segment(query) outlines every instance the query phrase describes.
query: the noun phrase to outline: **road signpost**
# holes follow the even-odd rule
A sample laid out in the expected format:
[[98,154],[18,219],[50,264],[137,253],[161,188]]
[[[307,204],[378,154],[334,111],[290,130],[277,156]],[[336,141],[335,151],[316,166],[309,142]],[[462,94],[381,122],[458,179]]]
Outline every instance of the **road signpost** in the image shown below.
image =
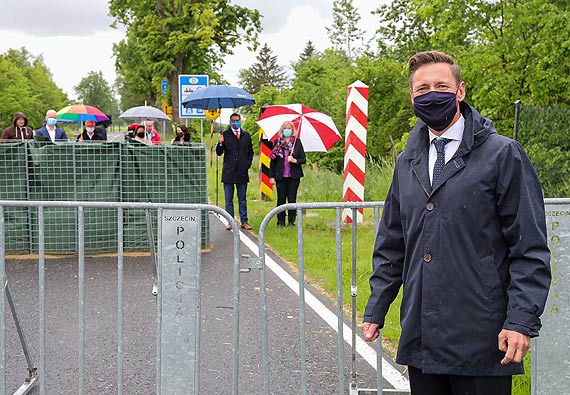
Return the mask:
[[183,99],[189,94],[200,88],[207,87],[209,84],[209,75],[179,75],[179,113],[181,118],[205,118],[204,109],[199,109],[187,108],[182,105]]

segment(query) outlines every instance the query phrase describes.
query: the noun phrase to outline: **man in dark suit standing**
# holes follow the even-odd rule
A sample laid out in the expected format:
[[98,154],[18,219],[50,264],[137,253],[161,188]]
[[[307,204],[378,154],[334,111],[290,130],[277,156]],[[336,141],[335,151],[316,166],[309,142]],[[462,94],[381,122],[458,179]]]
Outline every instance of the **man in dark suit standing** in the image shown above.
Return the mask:
[[81,134],[77,140],[81,142],[100,141],[99,142],[107,140],[107,134],[105,129],[101,126],[97,126],[93,120],[86,120],[84,124],[84,128]]
[[57,121],[57,112],[54,110],[47,110],[45,118],[46,122],[44,126],[36,131],[36,136],[41,137],[45,137],[49,138],[52,142],[61,141],[68,141],[65,131],[61,128],[56,127]]
[[[241,128],[241,116],[235,113],[230,116],[230,127],[220,134],[216,148],[216,153],[219,157],[224,153],[224,158],[222,172],[222,182],[224,186],[225,204],[226,211],[233,217],[235,217],[233,200],[234,188],[237,192],[239,213],[242,229],[249,230],[253,228],[248,224],[247,205],[246,196],[249,179],[248,171],[251,166],[253,158],[253,149],[251,137],[249,133]],[[228,224],[226,229],[231,230],[231,225]]]

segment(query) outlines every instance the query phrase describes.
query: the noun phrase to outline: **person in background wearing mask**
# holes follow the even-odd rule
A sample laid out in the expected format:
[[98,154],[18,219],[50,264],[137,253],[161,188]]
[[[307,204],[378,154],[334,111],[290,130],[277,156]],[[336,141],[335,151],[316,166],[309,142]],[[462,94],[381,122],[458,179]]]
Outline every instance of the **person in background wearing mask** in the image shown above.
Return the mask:
[[147,145],[151,145],[151,143],[145,130],[145,126],[141,124],[137,126],[136,127],[133,133],[133,137],[129,141],[133,142],[140,143]]
[[[281,126],[278,134],[279,138],[276,142],[272,152],[268,157],[271,159],[269,175],[271,184],[276,185],[277,193],[277,207],[286,203],[295,203],[300,182],[300,178],[303,177],[302,165],[306,162],[306,158],[303,146],[300,140],[296,137],[297,133],[293,123],[289,121],[285,121]],[[288,210],[288,226],[295,226],[296,210]],[[281,227],[285,225],[285,210],[277,214],[277,226]]]
[[147,135],[148,140],[150,140],[152,144],[157,145],[161,145],[161,138],[159,133],[154,129],[153,125],[153,121],[148,120],[144,120],[144,124]]
[[84,142],[97,141],[99,142],[107,140],[106,132],[103,127],[97,127],[93,120],[86,120],[84,123],[84,128],[77,141]]
[[33,139],[33,129],[27,126],[28,120],[24,113],[20,112],[15,112],[13,116],[13,122],[12,126],[4,129],[1,138],[2,141],[7,140],[20,141],[28,139]]
[[[224,186],[225,204],[225,209],[231,216],[235,218],[233,201],[234,189],[237,191],[239,214],[241,222],[241,228],[247,230],[253,229],[248,223],[247,204],[246,197],[249,178],[248,172],[253,160],[253,149],[251,137],[249,133],[241,128],[241,116],[235,113],[230,116],[230,127],[220,134],[216,148],[216,154],[219,156],[224,155],[222,171],[222,182]],[[226,228],[229,230],[233,229],[229,223]]]
[[184,125],[178,125],[176,128],[176,137],[172,140],[171,144],[176,145],[189,145],[191,141],[191,136],[190,132],[186,126]]
[[65,131],[61,128],[56,127],[57,121],[57,112],[54,110],[48,110],[45,117],[46,123],[42,128],[36,130],[36,136],[49,138],[52,142],[61,141],[68,141]]
[[408,61],[411,102],[418,120],[412,130],[403,153],[397,157],[392,181],[386,200],[373,252],[373,272],[370,279],[371,293],[365,310],[362,328],[366,341],[378,338],[389,307],[404,285],[400,313],[402,329],[396,361],[408,367],[412,395],[511,395],[511,375],[524,373],[522,361],[529,348],[530,338],[538,336],[551,278],[543,196],[536,172],[519,143],[497,133],[491,121],[465,102],[466,89],[459,68],[450,56],[440,52],[430,51],[416,54]]

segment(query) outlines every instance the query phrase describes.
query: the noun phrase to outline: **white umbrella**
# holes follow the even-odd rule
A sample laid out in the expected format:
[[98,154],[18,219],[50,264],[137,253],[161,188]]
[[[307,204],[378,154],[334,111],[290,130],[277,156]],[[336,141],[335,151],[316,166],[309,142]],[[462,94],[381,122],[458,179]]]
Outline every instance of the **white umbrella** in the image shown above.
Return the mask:
[[133,107],[120,114],[118,118],[125,119],[140,120],[163,121],[170,121],[171,119],[163,112],[161,110],[154,107],[144,105],[146,106],[141,106]]
[[301,104],[289,104],[285,105],[271,105],[266,107],[256,122],[261,128],[271,141],[275,139],[281,125],[285,121],[291,121],[296,128],[298,133],[298,137],[302,143],[305,151],[319,151],[324,152],[329,150],[341,137],[339,132],[330,116],[312,109]]

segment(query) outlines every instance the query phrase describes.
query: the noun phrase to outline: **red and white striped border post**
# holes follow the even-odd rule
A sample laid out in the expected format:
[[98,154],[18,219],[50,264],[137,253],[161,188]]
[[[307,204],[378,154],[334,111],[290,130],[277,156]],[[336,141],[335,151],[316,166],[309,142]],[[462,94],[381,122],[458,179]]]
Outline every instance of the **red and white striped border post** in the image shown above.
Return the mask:
[[[357,81],[347,87],[346,125],[345,138],[344,169],[343,202],[364,202],[364,187],[366,144],[368,117],[368,97],[369,87],[360,81]],[[350,223],[353,221],[352,214],[352,209],[344,209],[342,214],[343,222]],[[362,217],[363,209],[358,209],[356,223],[362,222]]]

